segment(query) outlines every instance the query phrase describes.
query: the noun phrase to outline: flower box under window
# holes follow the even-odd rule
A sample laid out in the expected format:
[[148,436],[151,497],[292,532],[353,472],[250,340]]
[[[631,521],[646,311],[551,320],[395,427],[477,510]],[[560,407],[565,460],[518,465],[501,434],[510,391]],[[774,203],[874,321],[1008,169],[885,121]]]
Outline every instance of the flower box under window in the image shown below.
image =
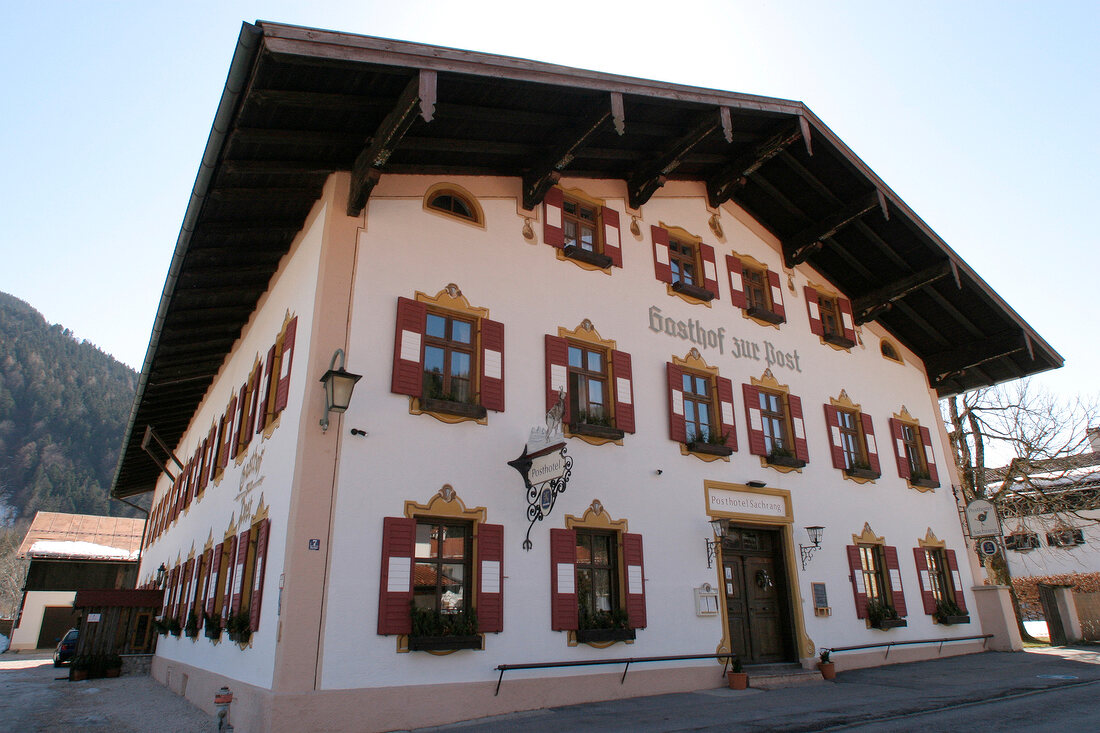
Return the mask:
[[939,482],[927,477],[911,477],[910,482],[912,485],[932,489],[937,488],[941,485]]
[[687,449],[692,452],[720,456],[729,456],[733,453],[733,449],[724,444],[718,444],[701,441],[693,441],[686,444]]
[[907,627],[907,620],[899,618],[895,618],[891,619],[882,619],[872,622],[871,627],[882,630],[888,630],[896,628]]
[[938,616],[936,620],[941,624],[946,625],[969,624],[971,621],[969,614],[963,615],[948,615]]
[[575,245],[568,245],[563,248],[563,255],[572,259],[602,268],[609,268],[613,263],[611,257],[607,255],[583,249]]
[[807,462],[793,455],[777,453],[771,453],[766,458],[766,462],[771,465],[793,468],[801,468],[805,466]]
[[852,348],[856,345],[854,341],[845,337],[845,336],[838,334],[827,334],[822,337],[826,342],[848,349]]
[[844,469],[845,474],[851,477],[867,479],[877,479],[881,477],[881,473],[865,467],[853,467],[855,466]]
[[715,297],[713,293],[699,286],[685,283],[681,281],[677,281],[672,286],[673,291],[704,301],[711,301]]
[[590,643],[613,642],[633,640],[637,637],[634,629],[610,628],[612,629],[598,628],[596,629],[580,629],[576,631],[576,639],[578,643]]
[[447,651],[467,649],[482,649],[482,638],[480,634],[472,634],[470,635],[423,636],[409,636],[408,641],[408,647],[410,651]]
[[422,411],[442,413],[479,419],[485,418],[487,414],[486,408],[479,405],[429,397],[421,400],[420,407]]
[[575,435],[582,435],[613,440],[621,440],[625,435],[624,431],[613,427],[589,423],[577,422],[569,425],[570,432]]
[[754,318],[774,324],[778,324],[785,321],[784,317],[779,315],[768,309],[757,306],[752,306],[746,309],[746,314]]

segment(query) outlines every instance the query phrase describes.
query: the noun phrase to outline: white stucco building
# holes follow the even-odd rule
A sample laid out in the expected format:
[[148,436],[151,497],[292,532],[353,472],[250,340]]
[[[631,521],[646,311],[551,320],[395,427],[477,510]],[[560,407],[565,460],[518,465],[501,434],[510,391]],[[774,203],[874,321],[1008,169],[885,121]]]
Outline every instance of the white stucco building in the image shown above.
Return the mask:
[[[633,666],[621,685],[622,665],[509,670],[495,695],[499,665],[735,652],[747,663],[812,664],[817,648],[981,635],[979,617],[953,626],[933,622],[937,598],[974,610],[976,581],[961,533],[936,399],[945,394],[1059,366],[1062,359],[801,103],[651,82],[474,53],[269,24],[244,27],[166,285],[114,487],[120,497],[153,490],[153,512],[138,583],[155,584],[158,566],[168,570],[165,616],[211,615],[211,634],[161,638],[152,672],[173,689],[205,706],[223,683],[234,690],[233,724],[240,730],[363,729],[406,728],[554,704],[720,686],[721,660],[696,659]],[[325,415],[321,376],[340,360],[360,378],[346,413]],[[171,480],[140,447],[149,426],[181,461]],[[896,650],[890,661],[980,650],[981,639]],[[557,423],[564,425],[564,451],[531,432]],[[716,558],[708,557],[713,518],[727,520]],[[836,656],[843,666],[878,663],[879,655],[852,652]],[[875,611],[897,617],[903,627],[872,628]],[[517,458],[544,448],[523,479]],[[233,619],[237,644],[215,629]],[[806,528],[823,528],[816,546]]]

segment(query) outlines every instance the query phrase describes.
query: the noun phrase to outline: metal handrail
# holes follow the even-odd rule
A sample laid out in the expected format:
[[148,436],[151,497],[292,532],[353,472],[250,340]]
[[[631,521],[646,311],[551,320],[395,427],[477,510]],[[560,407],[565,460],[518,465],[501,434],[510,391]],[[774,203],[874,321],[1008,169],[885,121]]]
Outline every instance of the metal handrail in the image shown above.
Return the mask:
[[726,666],[737,655],[733,653],[717,653],[711,654],[673,655],[572,661],[562,662],[548,662],[498,665],[495,669],[500,672],[494,696],[498,696],[504,672],[512,670],[550,668],[617,664],[621,663],[625,665],[620,681],[620,685],[624,683],[630,664],[663,661],[674,661],[708,659],[724,659],[723,674]]
[[948,642],[983,639],[983,649],[987,640],[994,637],[993,633],[983,635],[977,635],[954,637],[944,637],[932,639],[893,641],[869,644],[827,648],[830,653],[850,651],[883,647],[887,647],[885,658],[888,658],[890,649],[894,646],[917,644],[926,644],[939,643],[939,651],[942,651],[943,644]]

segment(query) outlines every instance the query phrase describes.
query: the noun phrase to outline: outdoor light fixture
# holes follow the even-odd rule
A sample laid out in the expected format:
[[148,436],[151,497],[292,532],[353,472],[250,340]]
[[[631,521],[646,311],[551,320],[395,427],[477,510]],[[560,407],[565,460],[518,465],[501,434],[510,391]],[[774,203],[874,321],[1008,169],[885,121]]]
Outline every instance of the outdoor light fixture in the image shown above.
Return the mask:
[[[344,368],[344,353],[342,349],[337,349],[332,358],[329,369],[320,380],[325,390],[325,413],[320,422],[323,431],[327,431],[329,424],[328,416],[330,412],[343,413],[348,407],[355,384],[362,376],[348,372]],[[335,365],[339,358],[339,368]]]
[[746,482],[747,486],[754,488],[762,488],[766,486],[766,482],[758,480],[750,480]]
[[802,570],[805,571],[807,563],[812,559],[814,553],[821,547],[820,543],[824,527],[820,526],[809,526],[804,528],[813,544],[811,545],[799,545],[801,554]]
[[728,530],[729,520],[724,518],[710,519],[710,523],[713,533],[715,539],[705,538],[707,557],[708,569],[713,568],[713,562],[716,558],[717,554],[717,549],[721,541],[727,536]]
[[165,564],[162,562],[157,570],[157,587],[162,588],[164,587],[168,571],[168,570]]

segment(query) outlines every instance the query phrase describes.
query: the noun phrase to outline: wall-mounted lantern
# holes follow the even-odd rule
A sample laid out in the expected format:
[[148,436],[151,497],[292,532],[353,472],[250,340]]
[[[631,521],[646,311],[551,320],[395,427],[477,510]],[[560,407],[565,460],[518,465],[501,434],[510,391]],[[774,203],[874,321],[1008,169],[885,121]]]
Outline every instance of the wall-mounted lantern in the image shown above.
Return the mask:
[[157,570],[156,580],[158,589],[163,588],[166,581],[168,570],[165,564],[162,562]]
[[725,518],[710,519],[710,524],[715,539],[705,538],[707,557],[708,569],[713,568],[713,562],[716,558],[717,554],[717,549],[721,542],[726,537],[728,532],[729,520]]
[[820,543],[824,527],[820,526],[809,526],[805,528],[809,538],[813,544],[811,545],[799,545],[801,556],[802,571],[805,571],[807,563],[812,560],[813,554],[821,547]]
[[[352,393],[356,382],[361,379],[361,375],[351,373],[344,370],[344,353],[342,349],[337,349],[332,358],[329,370],[320,378],[325,390],[325,412],[320,422],[323,431],[327,431],[329,424],[328,416],[330,412],[344,413],[349,405]],[[335,365],[339,358],[339,367]]]

